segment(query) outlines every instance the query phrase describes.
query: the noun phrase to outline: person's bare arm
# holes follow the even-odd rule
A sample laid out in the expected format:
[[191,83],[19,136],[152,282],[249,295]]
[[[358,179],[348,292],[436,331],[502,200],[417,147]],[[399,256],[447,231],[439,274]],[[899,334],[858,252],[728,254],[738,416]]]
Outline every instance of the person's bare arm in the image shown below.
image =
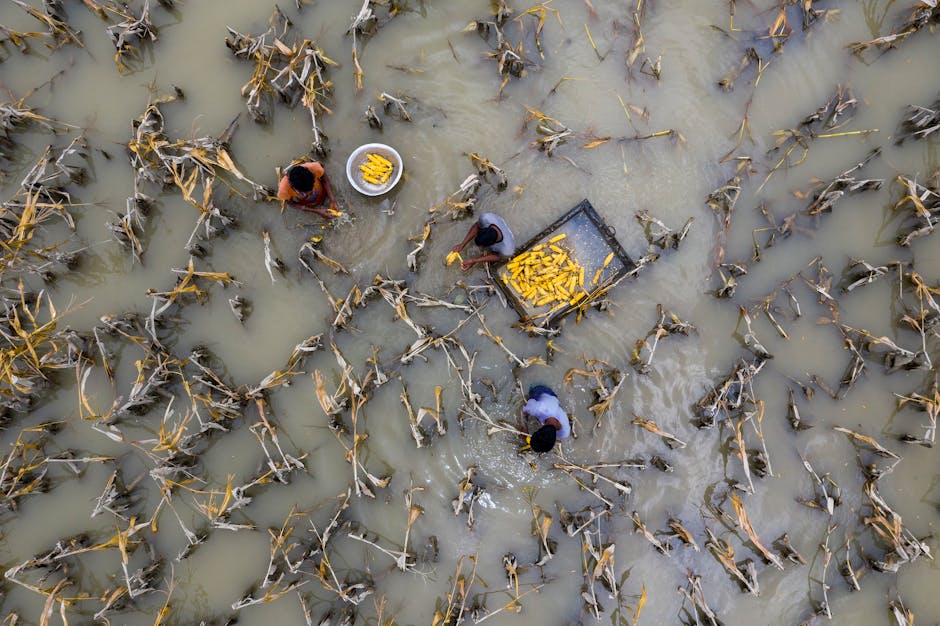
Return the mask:
[[525,438],[530,434],[528,423],[531,419],[538,419],[527,411],[528,401],[528,397],[527,400],[520,409],[520,419],[521,425],[518,427],[521,432],[520,437]]
[[291,205],[302,210],[315,213],[326,219],[332,219],[336,216],[328,210],[318,206],[312,206],[308,204],[290,202]]
[[330,209],[334,211],[338,209],[338,205],[335,199],[329,177],[324,173],[321,179],[323,184],[324,189],[326,193],[330,203]]
[[499,254],[495,253],[490,253],[485,255],[465,261],[461,264],[461,269],[466,270],[470,269],[474,264],[482,262],[493,262],[497,261],[501,258]]
[[452,252],[460,253],[466,246],[477,234],[479,230],[479,226],[478,223],[474,223],[461,243],[453,247]]
[[324,209],[320,207],[316,207],[311,209],[316,213],[325,219],[332,219],[337,217],[337,212],[333,209]]
[[290,203],[292,195],[290,186],[288,181],[288,177],[285,175],[279,180],[277,192],[277,199],[283,202]]

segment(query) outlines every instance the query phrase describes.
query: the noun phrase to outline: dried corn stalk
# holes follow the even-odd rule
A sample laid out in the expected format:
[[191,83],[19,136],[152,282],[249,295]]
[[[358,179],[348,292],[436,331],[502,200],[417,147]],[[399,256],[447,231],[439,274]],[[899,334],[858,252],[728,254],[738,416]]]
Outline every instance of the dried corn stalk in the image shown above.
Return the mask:
[[932,30],[934,26],[940,19],[940,4],[935,0],[921,0],[914,3],[907,19],[888,34],[865,42],[851,42],[847,47],[855,54],[863,58],[864,53],[870,48],[875,48],[881,51],[886,51],[897,47],[912,35],[923,29],[928,27]]
[[328,139],[319,126],[318,115],[333,113],[327,103],[333,94],[333,84],[327,75],[328,68],[337,64],[313,41],[295,36],[293,43],[286,43],[292,34],[293,23],[276,7],[269,21],[269,29],[258,35],[245,35],[229,27],[229,36],[226,40],[226,44],[236,57],[252,62],[255,66],[251,79],[242,87],[241,94],[247,98],[246,106],[253,120],[260,123],[267,123],[271,116],[275,97],[292,108],[300,102],[310,113],[313,137],[312,150],[322,157],[329,153]]
[[145,0],[139,16],[135,16],[126,5],[121,9],[111,6],[104,6],[106,10],[122,20],[118,23],[108,27],[107,32],[116,50],[114,58],[118,71],[122,74],[128,71],[133,71],[142,58],[137,46],[149,39],[152,43],[157,41],[157,32],[151,20],[150,0]]

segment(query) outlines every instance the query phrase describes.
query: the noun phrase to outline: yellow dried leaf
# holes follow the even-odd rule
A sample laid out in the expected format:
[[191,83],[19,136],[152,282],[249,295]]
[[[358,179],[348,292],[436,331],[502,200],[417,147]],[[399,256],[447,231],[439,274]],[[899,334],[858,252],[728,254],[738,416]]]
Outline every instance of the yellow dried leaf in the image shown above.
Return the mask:
[[589,142],[581,147],[584,149],[590,149],[595,148],[601,145],[610,141],[611,137],[606,137],[602,138],[598,138]]
[[593,571],[592,578],[597,578],[601,573],[609,561],[612,568],[615,548],[615,544],[611,544],[604,550]]
[[641,590],[641,596],[638,602],[635,610],[633,615],[632,622],[633,626],[635,626],[638,624],[641,612],[646,603],[647,599],[647,593],[645,588],[645,584],[643,584]]

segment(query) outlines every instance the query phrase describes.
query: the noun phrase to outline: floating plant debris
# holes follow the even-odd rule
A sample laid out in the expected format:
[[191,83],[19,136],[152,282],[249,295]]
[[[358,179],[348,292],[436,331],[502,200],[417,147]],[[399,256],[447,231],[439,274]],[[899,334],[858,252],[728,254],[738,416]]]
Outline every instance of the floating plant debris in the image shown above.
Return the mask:
[[[900,7],[823,0],[720,3],[695,14],[715,23],[705,47],[660,45],[696,28],[684,11],[649,2],[490,2],[461,34],[479,6],[440,12],[423,0],[363,0],[350,7],[299,0],[244,18],[245,1],[219,13],[168,0],[13,0],[0,28],[0,57],[9,87],[0,112],[0,533],[4,537],[3,623],[234,623],[293,615],[307,624],[522,623],[543,612],[571,622],[719,624],[753,618],[748,593],[766,610],[805,622],[886,619],[911,625],[925,581],[909,575],[935,559],[936,538],[929,534],[937,486],[913,480],[933,463],[938,415],[940,277],[931,261],[940,206],[935,140],[940,123],[935,93],[899,89],[902,79],[921,78],[939,14],[934,0],[912,0]],[[624,248],[582,255],[574,229],[540,236],[510,263],[459,275],[442,265],[464,219],[495,210],[529,239],[579,188],[611,207],[603,232]],[[348,197],[343,156],[380,133],[401,148],[409,173],[389,199]],[[349,218],[323,223],[273,202],[282,164],[320,159]],[[522,444],[537,425],[519,413],[529,386],[554,388],[572,432],[538,455]],[[818,81],[853,54],[861,60],[849,86]],[[907,41],[911,64],[873,63]],[[516,317],[507,305],[526,296],[544,310]],[[365,173],[376,180],[396,173],[375,158]],[[862,22],[874,39],[849,43],[845,34]],[[560,305],[574,313],[561,326],[542,313]],[[242,105],[256,125],[238,129]],[[325,54],[342,39],[351,54]],[[249,34],[224,26],[247,18]]]

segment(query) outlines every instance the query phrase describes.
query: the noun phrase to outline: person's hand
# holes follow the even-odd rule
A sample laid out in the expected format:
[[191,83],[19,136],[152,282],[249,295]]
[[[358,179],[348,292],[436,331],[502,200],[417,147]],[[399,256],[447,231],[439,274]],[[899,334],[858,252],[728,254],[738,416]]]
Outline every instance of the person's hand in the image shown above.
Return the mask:
[[322,209],[314,209],[318,214],[325,219],[333,219],[337,214],[336,212],[332,212]]
[[338,203],[334,200],[330,202],[330,210],[339,213],[339,207]]
[[452,248],[451,252],[454,253],[460,253],[463,249],[463,245],[462,247],[459,243]]
[[461,270],[466,271],[472,268],[472,267],[475,263],[476,262],[471,260],[469,261],[464,261],[461,265]]

